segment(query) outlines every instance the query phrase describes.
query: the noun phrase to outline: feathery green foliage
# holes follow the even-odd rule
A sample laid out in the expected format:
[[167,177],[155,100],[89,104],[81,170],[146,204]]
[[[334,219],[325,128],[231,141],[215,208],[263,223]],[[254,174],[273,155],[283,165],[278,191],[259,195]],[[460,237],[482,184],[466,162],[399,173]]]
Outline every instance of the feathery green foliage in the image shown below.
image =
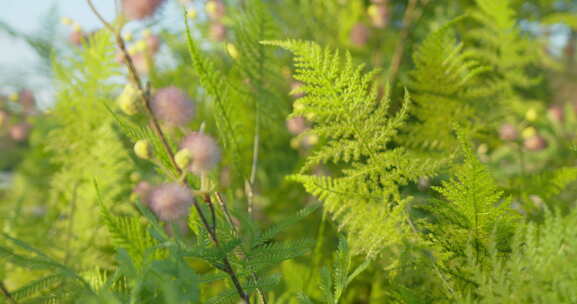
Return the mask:
[[424,176],[432,175],[438,164],[400,147],[387,147],[406,119],[409,96],[406,92],[403,108],[394,115],[390,115],[388,93],[381,98],[377,97],[376,87],[370,85],[375,72],[363,73],[363,66],[355,66],[350,55],[345,53],[344,60],[338,52],[323,48],[311,42],[288,41],[284,42],[264,42],[287,49],[295,54],[295,79],[304,83],[302,90],[306,95],[298,100],[299,107],[293,112],[292,116],[305,116],[313,122],[313,128],[303,134],[318,136],[324,144],[312,152],[302,169],[303,173],[320,164],[329,163],[345,164],[340,171],[340,176],[334,177],[299,174],[290,178],[302,183],[306,190],[324,201],[325,207],[348,233],[351,245],[356,252],[362,252],[372,256],[378,254],[381,249],[400,243],[410,230],[407,211],[410,198],[401,196],[399,187]]

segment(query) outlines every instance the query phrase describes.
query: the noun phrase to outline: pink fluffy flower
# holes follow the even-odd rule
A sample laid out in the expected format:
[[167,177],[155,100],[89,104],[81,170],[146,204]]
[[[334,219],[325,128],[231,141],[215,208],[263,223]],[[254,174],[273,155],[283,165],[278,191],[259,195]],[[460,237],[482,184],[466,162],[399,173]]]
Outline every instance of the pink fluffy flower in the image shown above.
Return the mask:
[[524,141],[524,145],[527,150],[534,151],[539,151],[544,149],[548,147],[548,143],[542,136],[538,135],[534,135],[534,136],[528,138]]
[[499,132],[500,137],[502,140],[511,141],[516,140],[518,137],[518,132],[514,125],[510,124],[504,124],[500,127]]
[[9,132],[12,139],[18,142],[20,142],[25,141],[28,137],[31,128],[30,124],[26,123],[21,123],[14,125],[10,128]]
[[354,46],[360,47],[365,46],[367,42],[369,37],[369,31],[368,27],[361,23],[356,23],[351,30],[350,36],[351,42]]
[[152,185],[148,182],[146,181],[141,181],[134,187],[133,191],[140,199],[143,205],[148,206],[150,207],[151,205],[150,197],[153,189]]
[[305,131],[308,127],[308,123],[304,117],[294,117],[287,120],[286,125],[289,132],[294,135],[297,135]]
[[152,16],[164,1],[165,0],[123,0],[123,7],[124,13],[127,18],[132,19],[141,20],[146,18]]
[[70,43],[76,46],[81,46],[85,37],[84,32],[81,30],[74,30],[69,33],[68,39]]
[[174,86],[170,86],[158,90],[153,99],[151,105],[154,115],[160,120],[170,126],[183,126],[190,122],[195,113],[195,106],[184,91]]
[[194,202],[194,198],[188,188],[175,183],[170,183],[159,186],[153,190],[150,195],[150,206],[152,210],[158,217],[160,219],[164,221],[171,221],[186,217],[189,213],[189,209]]
[[225,40],[227,31],[225,25],[219,22],[212,22],[210,26],[209,31],[209,35],[212,40],[217,41],[221,41]]
[[191,160],[190,170],[197,174],[211,170],[216,166],[220,159],[220,150],[215,140],[209,136],[199,132],[193,132],[184,138],[181,144],[181,149],[188,149],[191,155],[192,161]]
[[548,115],[551,120],[555,122],[563,122],[565,118],[565,116],[564,107],[560,105],[554,105],[550,107],[548,111]]

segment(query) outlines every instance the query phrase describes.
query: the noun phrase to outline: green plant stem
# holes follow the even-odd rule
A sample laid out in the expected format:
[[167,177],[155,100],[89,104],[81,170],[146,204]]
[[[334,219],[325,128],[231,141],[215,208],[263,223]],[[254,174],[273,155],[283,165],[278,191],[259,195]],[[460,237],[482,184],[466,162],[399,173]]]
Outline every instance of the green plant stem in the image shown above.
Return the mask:
[[312,279],[315,273],[316,273],[322,257],[321,255],[321,251],[323,243],[325,231],[326,223],[326,214],[327,213],[323,212],[321,223],[317,235],[317,240],[314,251],[313,255],[314,259],[313,264],[308,276],[305,287],[307,292],[310,291]]

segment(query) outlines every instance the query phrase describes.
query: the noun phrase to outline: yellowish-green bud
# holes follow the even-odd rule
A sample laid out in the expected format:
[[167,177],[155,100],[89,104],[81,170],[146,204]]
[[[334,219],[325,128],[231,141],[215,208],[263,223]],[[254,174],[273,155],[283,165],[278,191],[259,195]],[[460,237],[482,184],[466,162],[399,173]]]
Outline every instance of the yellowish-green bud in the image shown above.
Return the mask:
[[195,9],[191,8],[187,10],[187,14],[186,16],[191,19],[195,19],[197,16],[197,11]]
[[131,85],[129,84],[125,86],[123,91],[119,97],[117,101],[120,108],[125,114],[130,115],[135,115],[138,111],[138,91]]
[[526,127],[522,132],[522,136],[525,140],[526,139],[530,138],[536,135],[537,133],[536,129],[532,127]]
[[145,38],[152,36],[152,31],[149,29],[147,28],[142,31],[142,36]]
[[214,1],[208,1],[205,6],[206,11],[209,15],[213,15],[217,12],[218,6],[217,8],[217,3]]
[[530,108],[527,112],[526,115],[526,119],[529,121],[534,121],[537,117],[537,112],[534,108]]
[[129,33],[125,33],[123,36],[123,39],[126,41],[132,41],[133,39],[133,37],[132,33],[128,32]]
[[189,167],[191,163],[192,159],[192,155],[188,149],[182,149],[176,153],[175,156],[175,161],[178,167],[183,170]]
[[141,52],[146,50],[147,48],[147,44],[145,40],[140,40],[135,43],[134,48],[135,52]]
[[19,98],[19,94],[17,93],[13,93],[9,95],[9,100],[12,101],[17,101]]
[[73,23],[72,19],[71,19],[67,17],[62,17],[60,20],[63,25],[67,25],[69,26],[73,24]]
[[304,109],[306,107],[302,104],[303,103],[297,100],[293,103],[293,107],[295,111],[300,111]]
[[145,159],[149,159],[152,157],[153,153],[153,148],[151,144],[150,144],[148,140],[138,140],[134,146],[134,151],[136,155],[140,158]]
[[373,5],[375,4],[368,6],[367,13],[368,15],[373,18],[377,16],[378,16],[378,9],[377,5]]
[[238,59],[239,55],[238,49],[237,49],[235,45],[231,43],[227,43],[226,45],[226,49],[229,55],[234,59]]

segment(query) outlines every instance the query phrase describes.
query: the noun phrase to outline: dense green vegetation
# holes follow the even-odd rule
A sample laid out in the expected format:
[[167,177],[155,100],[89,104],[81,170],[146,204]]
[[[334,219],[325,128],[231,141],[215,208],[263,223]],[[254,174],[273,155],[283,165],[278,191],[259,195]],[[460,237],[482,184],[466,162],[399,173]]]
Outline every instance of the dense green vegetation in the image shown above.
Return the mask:
[[[7,96],[0,98],[0,169],[8,179],[0,181],[0,303],[573,303],[577,302],[577,59],[577,2],[569,0],[518,1],[514,0],[230,0],[182,1],[168,5],[169,0],[121,0],[118,17],[107,21],[99,14],[97,1],[86,1],[86,8],[99,17],[103,27],[90,33],[68,17],[61,20],[70,37],[66,47],[53,35],[24,34],[1,22],[0,31],[22,39],[36,50],[53,85],[53,99],[45,109],[35,106],[34,87],[0,87]],[[177,7],[182,18],[179,28],[161,26],[166,10]],[[58,25],[47,22],[47,32]]]

